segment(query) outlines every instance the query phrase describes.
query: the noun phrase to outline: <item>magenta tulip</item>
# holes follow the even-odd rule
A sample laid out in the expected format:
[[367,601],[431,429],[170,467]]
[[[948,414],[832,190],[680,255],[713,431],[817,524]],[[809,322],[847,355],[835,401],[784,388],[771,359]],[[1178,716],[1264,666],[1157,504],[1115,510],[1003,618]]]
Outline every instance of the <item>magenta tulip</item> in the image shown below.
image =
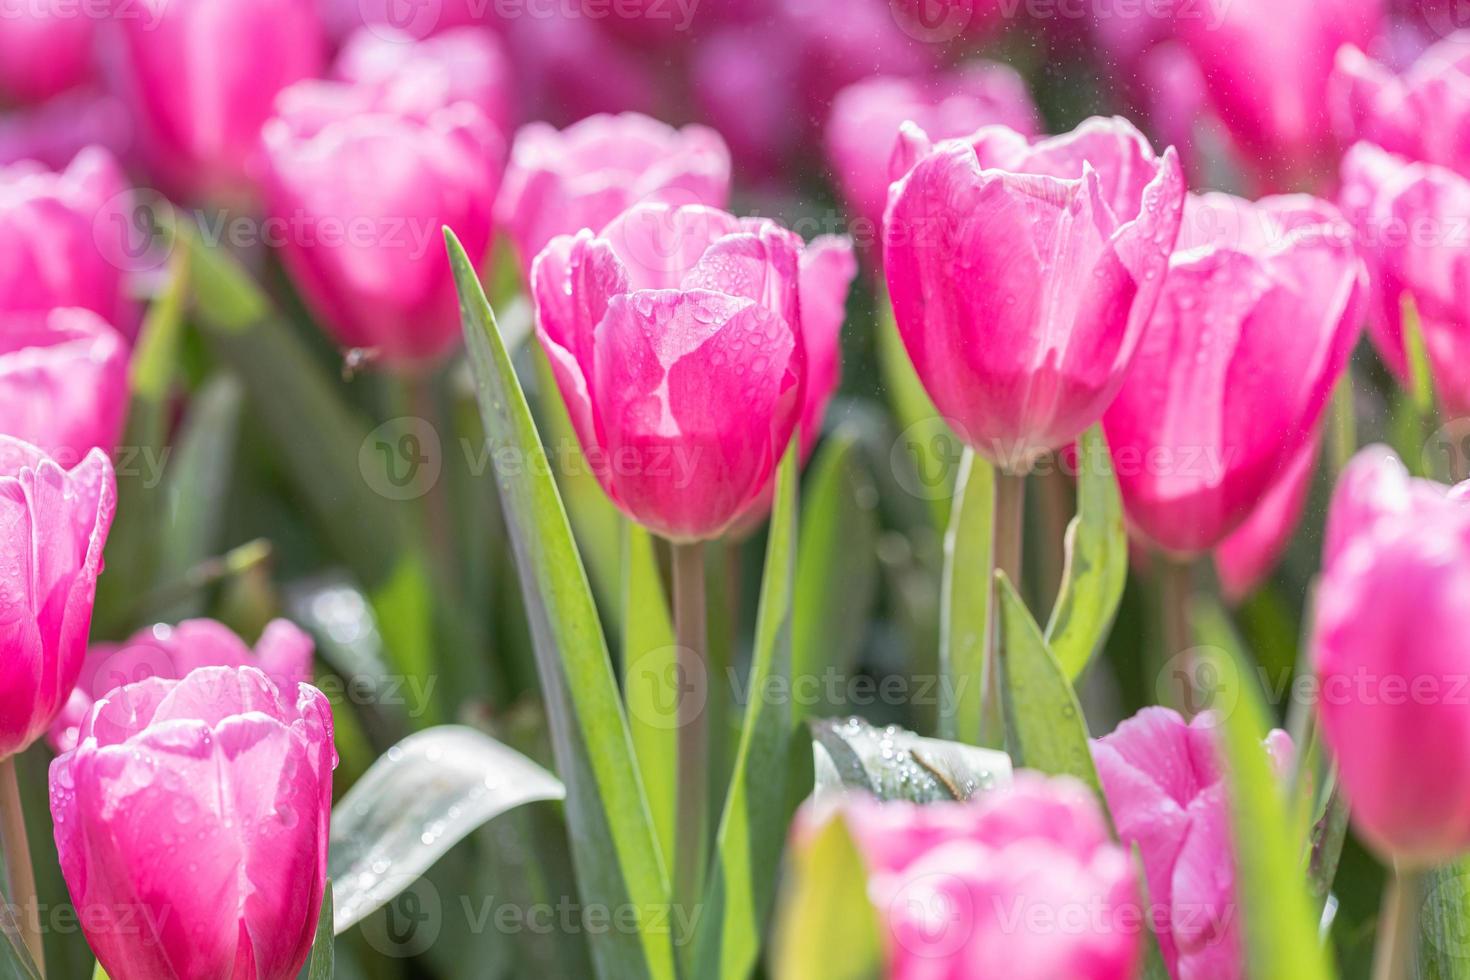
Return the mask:
[[1419,161],[1438,164],[1470,177],[1470,31],[1456,33],[1428,49],[1409,69],[1399,76],[1355,47],[1345,47],[1338,53],[1333,80],[1332,105],[1338,129],[1346,141],[1365,140],[1395,154]]
[[0,114],[0,167],[26,161],[34,161],[51,170],[64,170],[85,148],[94,147],[117,156],[125,154],[132,145],[132,127],[123,103],[113,96],[88,89],[81,89],[60,95],[42,104]]
[[501,133],[509,133],[514,126],[513,70],[503,43],[496,34],[474,27],[455,28],[418,43],[410,36],[380,27],[361,29],[349,38],[334,65],[334,74],[342,80],[362,85],[391,87],[405,86],[424,91],[414,97],[444,105],[465,101],[478,106]]
[[1215,554],[1215,562],[1222,590],[1231,601],[1241,601],[1268,576],[1287,547],[1301,519],[1311,487],[1320,445],[1319,432],[1299,451],[1263,498],[1257,503],[1246,520],[1217,547]]
[[1352,231],[1332,206],[1311,197],[1268,198],[1255,203],[1219,194],[1190,197],[1163,293],[1122,389],[1104,420],[1129,521],[1148,541],[1177,556],[1194,555],[1215,547],[1241,524],[1311,439],[1356,341],[1367,292],[1367,277],[1354,245]]
[[1040,131],[1040,120],[1023,79],[1010,66],[979,61],[947,74],[909,78],[880,76],[861,81],[841,91],[834,100],[826,133],[826,151],[849,209],[868,224],[861,237],[877,239],[887,201],[891,147],[903,122],[911,120],[935,140],[965,137],[983,125],[1001,124],[1030,137]]
[[541,122],[524,126],[517,134],[496,211],[497,222],[511,235],[526,268],[554,237],[584,230],[598,231],[634,204],[657,203],[724,208],[729,195],[730,159],[720,135],[699,125],[678,130],[645,116],[627,113],[617,116],[591,116],[560,132]]
[[103,547],[112,522],[116,499],[113,469],[105,454],[95,450],[69,472],[34,446],[0,434],[0,759],[22,751],[44,733],[65,703],[77,679],[85,652]]
[[336,760],[331,709],[323,693],[306,684],[280,689],[262,672],[249,668],[201,667],[180,680],[148,679],[116,689],[97,703],[82,724],[77,747],[51,764],[51,806],[61,867],[88,942],[111,980],[156,980],[167,977],[231,980],[294,980],[310,951],[325,883],[332,780]]
[[1433,867],[1470,852],[1470,753],[1470,703],[1464,695],[1470,660],[1463,639],[1470,622],[1465,597],[1470,591],[1470,505],[1445,491],[1408,483],[1397,460],[1380,447],[1370,447],[1357,457],[1335,493],[1331,508],[1328,552],[1317,595],[1311,644],[1320,689],[1319,712],[1323,737],[1337,765],[1341,786],[1359,835],[1400,867]]
[[364,28],[380,33],[387,37],[400,36],[421,40],[437,34],[473,25],[494,24],[494,19],[487,15],[496,8],[492,0],[373,0],[316,0],[324,24],[332,38],[342,39]]
[[[1150,903],[1149,923],[1156,930],[1163,958],[1174,980],[1241,980],[1245,977],[1227,792],[1223,777],[1214,717],[1207,712],[1188,723],[1169,708],[1149,707],[1094,743],[1093,755],[1119,837],[1125,846],[1137,846],[1143,861]],[[1278,729],[1267,738],[1265,747],[1278,774],[1284,777],[1291,764],[1291,739]]]
[[858,270],[851,241],[840,236],[822,236],[809,243],[802,251],[799,270],[801,338],[805,354],[806,372],[805,394],[800,419],[802,455],[808,457],[821,432],[826,410],[841,380],[841,331],[846,318],[846,307],[849,290]]
[[974,449],[1010,469],[1024,471],[1039,454],[1064,446],[1099,419],[1119,388],[1159,295],[1181,216],[1184,188],[1175,151],[1156,157],[1140,134],[1122,118],[1088,120],[1076,132],[1035,143],[1004,127],[985,127],[969,138],[931,144],[921,131],[906,125],[895,157],[895,177],[885,222],[885,271],[898,328],[920,378],[940,411]]
[[657,59],[646,57],[608,30],[605,21],[581,17],[520,17],[508,22],[506,36],[515,65],[518,88],[527,98],[525,116],[561,126],[596,114],[628,112],[657,113],[669,87],[660,78]]
[[0,102],[38,103],[87,82],[94,74],[94,44],[98,19],[96,13],[77,3],[66,0],[27,0],[21,3],[8,3],[0,12]]
[[766,220],[737,218],[711,208],[644,204],[627,211],[596,236],[588,231],[556,238],[537,259],[531,274],[538,332],[585,454],[606,493],[628,516],[672,540],[687,541],[717,537],[765,492],[802,413],[806,370],[799,301],[801,239]]
[[1006,977],[1015,980],[1123,980],[1134,977],[1140,963],[1143,918],[1134,870],[1128,854],[1114,843],[1092,792],[1075,781],[1018,773],[1015,784],[965,803],[912,804],[852,798],[840,809],[868,869],[868,894],[884,925],[889,980],[963,980],[980,977]]
[[324,66],[325,42],[314,0],[113,0],[121,8],[114,20],[119,42],[112,62],[117,86],[128,100],[139,128],[140,148],[156,180],[170,193],[190,200],[218,205],[245,206],[255,201],[259,176],[259,138],[262,124],[271,116],[276,95],[294,82],[319,75]]
[[140,318],[139,306],[130,295],[125,270],[135,267],[128,249],[135,227],[131,192],[115,161],[107,152],[91,148],[80,153],[65,171],[56,174],[30,162],[0,168],[0,313],[45,313],[56,307],[82,307],[95,313],[130,337],[135,331]]
[[64,466],[76,465],[94,448],[110,454],[118,443],[129,399],[128,375],[129,351],[123,336],[89,310],[59,307],[48,314],[0,314],[0,433],[33,444]]
[[1200,66],[1217,114],[1268,188],[1281,187],[1317,176],[1328,164],[1334,145],[1327,95],[1336,53],[1345,43],[1365,47],[1378,35],[1385,0],[1232,0],[1228,3],[1193,4],[1191,14],[1176,16],[1175,29]]
[[1437,392],[1445,407],[1453,414],[1470,413],[1470,313],[1463,302],[1463,286],[1470,271],[1470,179],[1436,165],[1412,162],[1361,142],[1349,150],[1342,163],[1341,205],[1357,229],[1361,250],[1372,272],[1374,298],[1370,308],[1369,333],[1385,362],[1401,381],[1407,381],[1408,369],[1403,336],[1403,304],[1406,297],[1414,300]]
[[310,681],[314,643],[309,635],[285,619],[270,622],[252,650],[229,628],[211,619],[185,620],[175,626],[160,624],[140,631],[121,644],[94,644],[87,652],[75,690],[48,732],[48,741],[58,753],[76,748],[80,729],[95,703],[116,688],[150,678],[180,680],[201,667],[257,667],[284,691]]
[[387,91],[327,82],[306,82],[281,94],[279,113],[263,130],[269,168],[265,191],[269,213],[284,231],[281,256],[312,311],[343,347],[368,349],[388,365],[403,366],[439,357],[457,345],[461,333],[457,294],[442,243],[442,227],[452,227],[473,257],[487,254],[492,233],[490,211],[502,172],[504,147],[499,133],[476,106],[464,101],[440,108],[431,92],[428,107],[412,106],[413,91]]

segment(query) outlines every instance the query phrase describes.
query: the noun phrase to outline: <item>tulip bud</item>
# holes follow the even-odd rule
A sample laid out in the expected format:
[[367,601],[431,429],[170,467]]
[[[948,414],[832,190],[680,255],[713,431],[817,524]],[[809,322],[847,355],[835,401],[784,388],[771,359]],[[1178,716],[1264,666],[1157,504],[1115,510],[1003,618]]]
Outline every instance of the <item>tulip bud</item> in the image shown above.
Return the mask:
[[491,239],[490,207],[497,190],[503,161],[503,139],[478,108],[469,103],[415,105],[410,90],[387,91],[325,82],[306,82],[281,94],[279,112],[262,133],[269,166],[266,188],[267,210],[286,232],[280,254],[313,313],[343,347],[372,349],[387,363],[400,365],[437,358],[456,346],[461,333],[457,293],[442,242],[442,227],[452,227],[472,257],[485,256]]
[[1134,528],[1152,543],[1176,555],[1194,555],[1215,547],[1237,528],[1310,441],[1357,338],[1368,281],[1349,229],[1333,206],[1308,197],[1272,197],[1255,203],[1219,194],[1190,197],[1163,293],[1119,394],[1104,419],[1127,514]]
[[599,231],[633,205],[647,202],[724,208],[729,195],[730,159],[723,140],[714,131],[697,125],[678,130],[642,115],[591,116],[560,132],[543,123],[531,123],[517,132],[505,180],[496,208],[496,220],[510,234],[526,267],[556,235],[573,235],[583,229]]
[[4,26],[0,33],[0,102],[39,103],[88,81],[94,73],[94,47],[97,19],[94,13],[83,6],[63,0],[28,0],[24,3],[8,4],[0,16]]
[[125,272],[132,258],[126,250],[135,229],[134,202],[127,183],[111,155],[96,148],[83,150],[62,173],[54,173],[34,163],[24,162],[0,168],[0,312],[46,313],[56,307],[81,307],[93,312],[131,338],[141,317],[138,304],[130,297]]
[[1462,284],[1470,270],[1470,179],[1444,167],[1405,160],[1368,143],[1358,143],[1349,150],[1342,162],[1341,206],[1356,228],[1362,253],[1371,270],[1374,294],[1369,317],[1370,336],[1386,364],[1402,382],[1409,377],[1403,330],[1404,299],[1413,299],[1437,393],[1446,409],[1454,415],[1470,413],[1470,317],[1462,300]]
[[1335,493],[1331,507],[1328,552],[1317,595],[1311,647],[1320,688],[1319,713],[1323,737],[1337,765],[1340,783],[1358,833],[1382,855],[1405,867],[1433,867],[1470,852],[1470,754],[1470,704],[1465,695],[1470,662],[1463,638],[1470,627],[1465,600],[1470,591],[1470,505],[1444,488],[1408,482],[1395,458],[1380,447],[1371,447],[1358,455]]
[[310,682],[314,643],[310,636],[287,620],[274,620],[265,628],[253,651],[229,628],[211,619],[186,620],[175,626],[160,624],[141,630],[122,644],[95,644],[88,650],[73,695],[48,732],[48,741],[59,754],[77,747],[80,728],[94,704],[114,689],[149,678],[177,680],[202,667],[257,667],[282,690],[293,690],[297,684]]
[[314,0],[114,0],[131,9],[114,17],[117,40],[114,68],[117,87],[129,101],[139,128],[140,148],[156,178],[172,195],[217,205],[248,205],[256,199],[261,125],[270,117],[276,95],[292,83],[321,74],[326,47]]
[[35,446],[0,434],[0,624],[5,624],[0,633],[0,759],[24,750],[47,729],[68,698],[77,679],[84,656],[104,544],[112,522],[116,499],[113,469],[105,454],[95,449],[69,473]]
[[[1213,714],[1205,713],[1188,723],[1170,708],[1148,707],[1093,744],[1093,755],[1120,841],[1138,848],[1143,862],[1151,906],[1149,919],[1156,932],[1164,960],[1174,980],[1238,980],[1245,976],[1228,801]],[[1293,751],[1290,738],[1279,729],[1269,735],[1264,745],[1279,776],[1286,775]]]
[[255,667],[197,669],[181,680],[148,679],[116,689],[95,705],[82,724],[77,748],[58,757],[50,767],[51,805],[60,864],[75,906],[90,913],[81,917],[87,941],[112,980],[155,980],[162,977],[211,977],[223,980],[294,980],[310,952],[325,884],[333,770],[336,764],[331,708],[322,692],[304,684],[282,690]]
[[802,412],[806,367],[799,309],[801,239],[766,220],[737,218],[715,209],[644,204],[627,211],[596,236],[587,231],[555,239],[537,259],[531,275],[539,335],[588,461],[608,495],[629,517],[674,541],[716,538],[766,490]]
[[[1123,980],[1134,977],[1139,966],[1143,920],[1135,875],[1128,853],[1114,843],[1093,794],[1077,781],[1019,773],[1013,786],[987,793],[970,802],[921,805],[852,798],[840,808],[868,871],[868,894],[884,927],[888,976],[894,980],[959,980],[974,977],[1005,977],[1017,980]],[[804,819],[820,819],[808,810]]]
[[1123,119],[1092,119],[1070,134],[1033,143],[1004,127],[985,127],[967,139],[930,144],[924,132],[906,124],[897,149],[884,232],[886,274],[897,326],[920,378],[942,415],[974,449],[1008,469],[1024,472],[1043,452],[1063,447],[1100,418],[1119,388],[1159,294],[1179,223],[1185,188],[1175,152],[1156,157],[1140,134]]
[[1022,77],[1007,65],[978,61],[952,73],[929,77],[904,78],[879,76],[855,83],[836,95],[825,135],[827,154],[849,209],[878,235],[888,195],[890,149],[904,121],[912,121],[934,140],[964,137],[983,125],[1002,124],[1030,137],[1040,131],[1039,117]]

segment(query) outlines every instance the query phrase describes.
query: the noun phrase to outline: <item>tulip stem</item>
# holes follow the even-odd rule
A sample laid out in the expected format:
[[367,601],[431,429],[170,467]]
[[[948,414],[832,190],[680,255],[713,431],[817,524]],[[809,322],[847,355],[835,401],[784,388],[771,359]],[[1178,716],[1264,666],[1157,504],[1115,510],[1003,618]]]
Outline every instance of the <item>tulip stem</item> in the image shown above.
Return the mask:
[[43,951],[39,915],[39,904],[22,808],[14,756],[0,760],[0,834],[9,888],[8,896],[13,908],[17,909],[24,940],[41,975],[45,976]]
[[1192,659],[1176,663],[1174,659],[1184,654],[1194,646],[1191,614],[1192,570],[1189,563],[1161,555],[1160,587],[1163,651],[1163,662],[1179,682],[1180,706],[1185,717],[1193,717],[1201,708],[1200,692],[1196,688],[1196,665]]
[[1375,948],[1373,976],[1374,980],[1405,980],[1413,976],[1418,944],[1420,906],[1423,900],[1424,872],[1397,866],[1385,892],[1380,916],[1378,936]]
[[708,649],[704,550],[702,542],[672,544],[672,564],[674,620],[677,649],[677,820],[675,834],[674,900],[691,909],[700,901],[699,891],[704,870],[708,788],[709,736],[705,692],[709,689],[706,658]]
[[994,531],[996,568],[1004,572],[1018,593],[1025,594],[1020,577],[1022,573],[1022,535],[1024,519],[1025,491],[1025,475],[1011,472],[1003,468],[998,468],[996,477],[995,500],[995,526]]

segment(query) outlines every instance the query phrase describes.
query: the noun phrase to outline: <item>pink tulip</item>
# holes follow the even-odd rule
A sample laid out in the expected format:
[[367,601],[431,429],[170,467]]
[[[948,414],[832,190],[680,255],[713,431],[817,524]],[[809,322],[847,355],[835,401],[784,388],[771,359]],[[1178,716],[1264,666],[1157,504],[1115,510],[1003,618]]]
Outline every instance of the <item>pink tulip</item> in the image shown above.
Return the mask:
[[442,243],[442,227],[453,227],[473,257],[485,256],[491,239],[490,207],[498,187],[504,150],[500,134],[477,107],[465,101],[441,108],[431,96],[426,107],[412,105],[413,90],[385,91],[325,82],[307,82],[282,93],[278,114],[262,133],[268,161],[267,207],[285,231],[280,254],[312,311],[343,347],[372,349],[389,365],[404,365],[441,356],[456,345],[461,334],[457,295]]
[[24,161],[34,161],[51,170],[64,170],[85,147],[96,146],[116,156],[127,154],[132,142],[132,125],[121,102],[112,96],[85,88],[62,94],[40,105],[0,114],[0,167]]
[[1310,439],[1277,477],[1272,487],[1256,505],[1244,522],[1220,544],[1215,553],[1215,563],[1223,592],[1233,603],[1242,600],[1269,575],[1289,543],[1299,523],[1310,491],[1320,444],[1320,431]]
[[627,112],[656,113],[669,92],[667,82],[660,79],[655,62],[608,31],[604,21],[581,17],[519,17],[507,24],[508,45],[514,60],[519,90],[528,97],[525,116],[561,126],[594,114]]
[[1368,282],[1349,227],[1331,205],[1308,196],[1269,198],[1254,203],[1218,193],[1190,197],[1163,294],[1122,389],[1104,419],[1127,512],[1133,527],[1152,543],[1176,555],[1192,555],[1214,548],[1239,526],[1311,438],[1357,338]]
[[849,208],[869,226],[865,234],[878,235],[887,201],[892,144],[903,122],[911,120],[935,140],[967,136],[982,125],[1001,124],[1030,137],[1040,131],[1040,121],[1022,77],[1007,65],[978,61],[949,74],[911,78],[881,76],[863,80],[841,91],[834,100],[826,133],[827,154]]
[[494,19],[486,15],[495,9],[494,0],[316,0],[322,21],[332,39],[343,39],[364,28],[380,33],[387,37],[404,36],[417,40],[471,25],[494,24]]
[[257,667],[284,691],[310,681],[314,643],[310,636],[288,621],[276,619],[268,625],[252,651],[232,630],[214,620],[196,619],[170,626],[161,624],[141,630],[122,644],[95,644],[88,650],[75,689],[66,705],[49,730],[47,740],[59,754],[77,747],[79,732],[94,704],[114,689],[150,678],[178,681],[200,667]]
[[[1014,980],[1122,980],[1134,977],[1140,962],[1142,911],[1134,872],[1128,853],[1114,843],[1093,794],[1076,781],[1019,773],[1014,785],[963,803],[914,804],[853,798],[840,809],[868,870],[868,894],[884,925],[889,980],[964,980],[981,977],[1005,977]],[[805,820],[821,819],[808,811]]]
[[1402,865],[1424,867],[1446,863],[1470,851],[1470,756],[1461,749],[1470,743],[1470,706],[1463,693],[1470,660],[1463,639],[1468,627],[1465,597],[1470,589],[1470,505],[1445,493],[1408,485],[1396,460],[1380,448],[1370,448],[1355,459],[1353,479],[1345,473],[1331,506],[1329,551],[1317,596],[1311,644],[1320,688],[1319,713],[1323,737],[1337,765],[1342,788],[1359,835],[1383,855]]
[[140,148],[154,175],[168,192],[192,201],[241,206],[253,202],[257,191],[260,127],[270,117],[276,95],[294,82],[319,75],[324,66],[325,42],[313,0],[113,0],[121,9],[114,19],[118,42],[112,63],[117,85],[130,103],[139,127]]
[[135,267],[136,256],[128,252],[135,232],[134,199],[115,161],[104,150],[88,149],[79,154],[66,170],[57,174],[31,162],[0,168],[0,313],[44,313],[56,307],[84,307],[130,336],[135,332],[140,318],[139,306],[130,295],[125,270]]
[[809,455],[820,433],[827,408],[838,387],[841,376],[841,331],[846,318],[846,307],[849,290],[858,270],[851,240],[831,235],[816,238],[803,249],[799,269],[799,282],[801,334],[806,366],[805,394],[800,420],[803,459]]
[[900,138],[884,231],[886,276],[897,324],[915,368],[939,410],[975,450],[1011,469],[1024,471],[1038,454],[1066,445],[1100,417],[1118,390],[1161,289],[1168,256],[1179,226],[1185,188],[1173,149],[1158,158],[1126,120],[1097,118],[1070,134],[1035,143],[1004,127],[984,127],[969,138],[931,145],[923,132],[907,124]]
[[151,678],[116,689],[95,705],[81,726],[78,747],[53,761],[50,778],[55,837],[65,880],[91,947],[112,980],[156,980],[167,977],[231,980],[294,980],[310,951],[325,883],[333,769],[336,765],[331,708],[322,692],[306,684],[280,689],[259,669],[203,667],[178,680]]
[[129,398],[128,374],[129,354],[127,343],[117,331],[89,310],[59,307],[47,314],[0,314],[0,433],[31,443],[65,466],[76,465],[94,448],[110,454],[120,438]]
[[517,132],[504,184],[495,208],[498,222],[508,231],[527,267],[554,237],[586,229],[598,231],[633,205],[644,203],[722,207],[728,202],[731,160],[720,135],[702,126],[688,126],[680,131],[645,116],[627,113],[617,116],[592,116],[559,132],[542,123],[531,123]]
[[79,4],[65,0],[27,0],[7,5],[0,13],[0,102],[39,103],[88,81],[94,73],[94,42],[98,20],[96,14]]
[[1341,205],[1357,230],[1361,250],[1372,272],[1374,298],[1370,307],[1369,330],[1377,350],[1400,381],[1408,379],[1402,320],[1404,296],[1414,299],[1437,392],[1447,410],[1456,415],[1470,411],[1470,313],[1462,303],[1464,281],[1470,273],[1470,180],[1442,167],[1408,161],[1361,142],[1349,150],[1342,163]]
[[799,310],[801,239],[766,220],[737,218],[711,208],[642,204],[624,213],[595,237],[589,230],[554,239],[536,260],[531,279],[539,335],[591,467],[611,499],[633,519],[674,541],[717,537],[765,492],[802,412],[807,369]]
[[361,29],[349,38],[334,64],[334,74],[342,80],[366,86],[406,86],[425,91],[415,98],[447,105],[464,100],[478,106],[493,125],[503,133],[510,133],[514,124],[513,71],[503,42],[493,33],[474,27],[455,28],[418,43],[410,36],[380,27]]
[[1346,43],[1366,47],[1379,31],[1384,0],[1232,0],[1228,3],[1192,4],[1175,19],[1176,34],[1188,45],[1202,71],[1216,111],[1240,148],[1252,159],[1267,186],[1290,184],[1322,168],[1333,149],[1333,135],[1327,105],[1327,92],[1337,50]]
[[1408,70],[1399,76],[1355,47],[1345,47],[1337,54],[1332,93],[1332,106],[1338,129],[1346,141],[1365,140],[1395,154],[1415,160],[1438,164],[1470,177],[1470,30],[1452,35],[1425,51]]
[[[1188,724],[1172,709],[1151,706],[1094,743],[1093,756],[1121,842],[1139,849],[1148,886],[1150,924],[1155,928],[1163,957],[1174,980],[1241,980],[1245,975],[1240,935],[1240,912],[1236,899],[1227,789],[1223,781],[1214,717],[1207,712]],[[1284,776],[1290,765],[1292,746],[1288,736],[1277,729],[1264,744],[1278,775]]]
[[77,679],[85,651],[103,548],[115,509],[114,471],[105,454],[95,449],[69,473],[35,446],[0,434],[0,759],[22,751],[44,732],[65,703]]

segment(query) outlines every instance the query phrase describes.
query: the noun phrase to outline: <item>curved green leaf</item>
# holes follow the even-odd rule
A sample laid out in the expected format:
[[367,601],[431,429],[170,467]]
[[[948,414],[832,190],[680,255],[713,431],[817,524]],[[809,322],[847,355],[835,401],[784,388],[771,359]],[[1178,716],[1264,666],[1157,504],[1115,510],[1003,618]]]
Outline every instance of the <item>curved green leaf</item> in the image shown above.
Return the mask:
[[941,736],[973,745],[982,745],[985,687],[988,682],[995,538],[994,533],[996,486],[994,467],[967,448],[964,452],[956,485],[956,497],[944,543],[944,567],[941,600],[940,664],[943,676],[939,717]]
[[1045,632],[1046,641],[1069,680],[1076,680],[1105,641],[1122,598],[1128,571],[1128,551],[1121,496],[1101,424],[1090,427],[1078,440],[1078,514],[1069,524],[1066,534],[1066,563],[1060,590]]
[[865,865],[842,817],[835,817],[816,832],[800,853],[794,856],[777,918],[773,975],[776,980],[878,980],[883,974],[882,932],[876,912],[868,896]]
[[328,879],[319,912],[316,932],[308,961],[302,972],[303,980],[333,980],[335,965],[335,943],[332,881]]
[[[453,232],[445,230],[491,460],[514,456],[522,465],[495,468],[499,495],[520,578],[559,773],[567,788],[567,817],[583,901],[613,909],[632,908],[647,916],[668,908],[669,884],[601,624],[545,451],[474,267]],[[612,932],[591,947],[599,975],[607,978],[674,977],[672,943],[656,929]]]

